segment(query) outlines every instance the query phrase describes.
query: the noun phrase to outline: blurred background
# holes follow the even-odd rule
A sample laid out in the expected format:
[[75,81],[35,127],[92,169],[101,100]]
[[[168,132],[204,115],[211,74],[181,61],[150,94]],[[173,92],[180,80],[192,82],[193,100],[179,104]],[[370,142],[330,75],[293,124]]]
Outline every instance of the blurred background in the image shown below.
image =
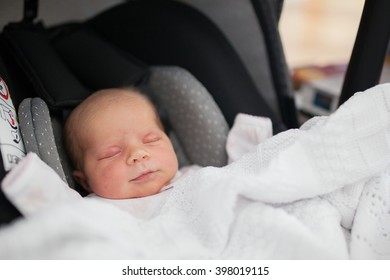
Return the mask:
[[[365,0],[352,0],[348,1],[330,0],[285,0],[279,26],[282,41],[288,66],[290,68],[295,91],[295,101],[301,117],[301,122],[314,115],[326,115],[334,111],[338,106],[338,100],[342,87],[347,66],[351,55],[364,5]],[[390,82],[390,47],[383,67],[380,83]]]
[[280,23],[280,30],[287,60],[291,68],[310,64],[323,65],[330,64],[347,63],[351,53],[359,23],[364,4],[364,0],[350,0],[346,1],[334,0],[285,0]]

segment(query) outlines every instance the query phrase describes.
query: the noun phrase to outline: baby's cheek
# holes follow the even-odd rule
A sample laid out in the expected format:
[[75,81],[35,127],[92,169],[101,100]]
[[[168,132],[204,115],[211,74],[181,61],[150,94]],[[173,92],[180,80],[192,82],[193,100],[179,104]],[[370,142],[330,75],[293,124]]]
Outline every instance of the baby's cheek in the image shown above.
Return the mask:
[[118,190],[116,190],[120,185],[120,179],[121,179],[117,170],[112,166],[106,166],[105,168],[98,171],[99,170],[95,171],[98,173],[96,185],[98,186],[99,190],[104,196],[111,195],[112,192],[116,192]]
[[107,165],[103,166],[104,165],[97,165],[99,166],[95,166],[95,168],[90,170],[91,176],[89,177],[92,177],[95,185],[104,183],[107,181],[109,181],[112,176],[112,167],[111,167]]
[[120,168],[119,166],[115,166],[115,164],[111,164],[106,166],[105,167],[100,169],[100,171],[97,171],[100,173],[101,179],[106,181],[115,180],[117,176],[118,178],[118,173],[120,173]]
[[166,151],[163,158],[164,164],[167,170],[172,171],[170,172],[176,173],[176,172],[178,168],[178,161],[176,155],[173,150],[166,150]]

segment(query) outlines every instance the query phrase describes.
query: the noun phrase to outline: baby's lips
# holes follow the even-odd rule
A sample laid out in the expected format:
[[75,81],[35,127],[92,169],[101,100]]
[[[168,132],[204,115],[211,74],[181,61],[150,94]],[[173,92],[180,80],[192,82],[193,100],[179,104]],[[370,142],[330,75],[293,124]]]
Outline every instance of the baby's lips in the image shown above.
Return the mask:
[[137,182],[135,181],[141,181],[141,180],[149,178],[151,175],[155,173],[155,171],[149,170],[150,171],[146,171],[141,173],[134,178],[129,181]]

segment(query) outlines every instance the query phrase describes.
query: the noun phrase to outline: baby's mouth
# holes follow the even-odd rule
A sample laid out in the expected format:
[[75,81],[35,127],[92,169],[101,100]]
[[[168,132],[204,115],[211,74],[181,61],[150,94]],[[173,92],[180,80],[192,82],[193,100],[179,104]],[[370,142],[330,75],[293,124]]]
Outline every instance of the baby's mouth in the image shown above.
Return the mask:
[[142,172],[141,174],[134,178],[129,181],[131,182],[140,182],[145,181],[153,177],[155,173],[155,171],[153,171],[149,170],[149,171]]

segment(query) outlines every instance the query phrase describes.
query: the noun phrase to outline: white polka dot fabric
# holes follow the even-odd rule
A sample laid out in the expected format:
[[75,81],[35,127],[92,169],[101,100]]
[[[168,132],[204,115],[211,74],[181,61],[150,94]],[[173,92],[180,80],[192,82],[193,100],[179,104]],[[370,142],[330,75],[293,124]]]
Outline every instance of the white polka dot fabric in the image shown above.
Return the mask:
[[159,105],[166,109],[170,123],[184,152],[190,163],[205,166],[224,166],[227,162],[227,156],[225,147],[228,131],[228,125],[219,108],[205,87],[194,77],[187,70],[174,66],[156,66],[151,68],[151,75],[148,85],[150,93]]
[[62,169],[59,163],[59,157],[53,135],[48,107],[41,99],[37,98],[31,99],[24,99],[19,108],[19,115],[22,137],[28,152],[33,152],[39,155],[45,161],[49,161],[53,164],[50,164],[60,176],[62,179],[66,179]]
[[61,144],[62,128],[57,126],[54,126],[55,131],[53,131],[53,122],[48,108],[45,102],[40,98],[29,98],[22,101],[18,110],[21,132],[24,143],[25,144],[26,152],[34,152],[45,162],[56,171],[57,174],[70,186],[74,188],[75,184],[72,178],[69,166],[69,162],[64,154],[64,149]]

